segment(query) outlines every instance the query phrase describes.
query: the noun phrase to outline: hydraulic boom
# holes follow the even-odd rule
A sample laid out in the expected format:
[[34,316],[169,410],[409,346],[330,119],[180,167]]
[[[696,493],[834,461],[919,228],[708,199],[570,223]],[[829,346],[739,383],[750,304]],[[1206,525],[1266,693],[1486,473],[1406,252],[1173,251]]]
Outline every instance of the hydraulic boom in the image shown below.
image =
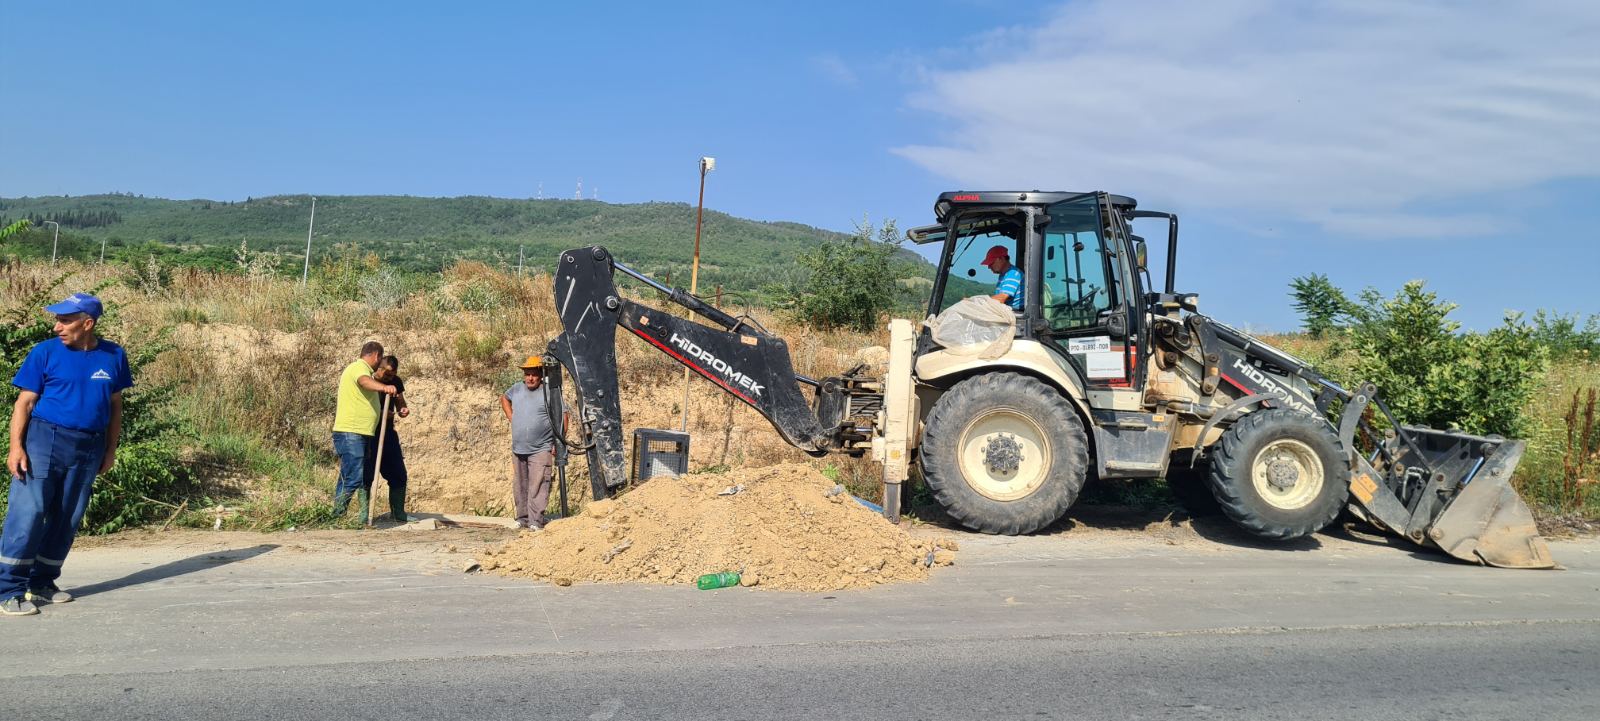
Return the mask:
[[[594,498],[604,498],[628,482],[615,355],[615,330],[620,327],[712,382],[765,417],[787,442],[809,453],[821,456],[834,447],[839,417],[825,423],[802,395],[801,385],[821,389],[822,383],[794,372],[786,343],[749,320],[732,316],[686,292],[666,286],[618,262],[603,247],[595,246],[563,252],[555,276],[556,304],[564,332],[549,343],[548,352],[571,372],[580,403],[579,420],[589,458]],[[716,324],[715,328],[628,300],[617,292],[613,273],[621,272],[666,295],[669,300]],[[837,417],[838,403],[821,403],[818,407]]]

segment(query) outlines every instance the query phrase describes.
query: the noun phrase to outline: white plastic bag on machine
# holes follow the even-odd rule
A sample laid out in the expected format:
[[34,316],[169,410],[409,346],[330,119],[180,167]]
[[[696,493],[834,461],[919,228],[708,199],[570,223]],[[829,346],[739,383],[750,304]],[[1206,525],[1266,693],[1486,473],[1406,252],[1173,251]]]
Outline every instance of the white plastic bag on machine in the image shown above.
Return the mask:
[[1016,317],[1008,306],[988,296],[972,296],[959,301],[929,322],[933,340],[953,354],[991,360],[1001,357],[1008,351],[1014,338]]

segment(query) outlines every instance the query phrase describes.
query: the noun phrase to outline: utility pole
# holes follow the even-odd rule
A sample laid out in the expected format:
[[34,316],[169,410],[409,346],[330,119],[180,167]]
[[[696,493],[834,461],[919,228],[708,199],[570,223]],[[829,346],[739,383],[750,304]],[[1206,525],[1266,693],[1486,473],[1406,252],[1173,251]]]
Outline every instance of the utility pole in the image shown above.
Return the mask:
[[55,221],[43,221],[45,224],[54,226],[54,233],[52,245],[52,265],[55,265],[57,261],[57,251],[59,236],[59,223]]
[[100,254],[100,258],[99,262],[103,265],[104,261],[106,246],[107,239],[103,234],[102,239],[102,246]]
[[[691,281],[690,294],[695,295],[697,291],[698,270],[703,213],[703,205],[706,174],[715,169],[715,159],[711,157],[701,157],[699,163],[700,176],[699,197],[697,203],[697,209],[695,238],[691,270]],[[687,433],[687,418],[690,377],[690,370],[686,367],[684,373],[684,388],[682,408],[681,431]]]
[[700,244],[703,214],[703,205],[705,181],[706,175],[715,168],[715,159],[711,157],[701,157],[700,162],[700,181],[699,198],[697,204],[696,230],[691,273],[691,295],[697,292],[698,267],[700,254]]
[[317,197],[313,196],[312,201],[306,248],[302,279],[302,289],[306,288],[309,270],[309,261],[311,253],[316,203]]
[[523,275],[524,257],[524,246],[519,246],[519,259],[517,267],[517,274],[520,279]]

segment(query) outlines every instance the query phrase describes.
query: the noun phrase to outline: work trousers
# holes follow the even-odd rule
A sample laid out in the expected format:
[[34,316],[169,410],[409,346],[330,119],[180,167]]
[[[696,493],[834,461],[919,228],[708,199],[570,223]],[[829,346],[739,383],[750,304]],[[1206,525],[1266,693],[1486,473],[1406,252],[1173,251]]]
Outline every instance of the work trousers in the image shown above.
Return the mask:
[[[391,424],[385,433],[380,464],[376,474],[388,483],[391,494],[404,491],[408,480],[408,475],[399,436]],[[369,484],[375,476],[369,472],[367,477]],[[372,454],[377,454],[377,447],[375,442],[372,448]]]
[[342,514],[352,497],[357,491],[370,487],[374,473],[376,442],[375,436],[349,432],[335,431],[332,435],[334,449],[340,460],[339,477],[336,485],[334,502],[336,513]]
[[24,441],[29,467],[24,477],[12,477],[3,531],[0,535],[0,600],[20,596],[29,588],[41,588],[53,584],[59,576],[89,502],[93,481],[104,458],[106,438],[104,433],[72,429],[33,417],[26,427]]
[[529,454],[512,453],[514,470],[513,489],[517,523],[531,527],[542,527],[546,521],[544,513],[547,507],[552,483],[554,450],[548,450]]

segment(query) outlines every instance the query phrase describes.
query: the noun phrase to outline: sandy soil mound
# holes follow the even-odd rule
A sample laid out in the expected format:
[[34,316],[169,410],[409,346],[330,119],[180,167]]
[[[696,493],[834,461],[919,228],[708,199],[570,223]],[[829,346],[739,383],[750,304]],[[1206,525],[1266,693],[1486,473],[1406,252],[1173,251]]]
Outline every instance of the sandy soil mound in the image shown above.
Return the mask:
[[917,540],[843,493],[829,494],[835,484],[813,469],[796,463],[649,481],[618,498],[589,504],[581,515],[550,523],[543,532],[526,533],[502,547],[488,550],[481,567],[502,574],[546,579],[563,586],[574,581],[640,581],[669,584],[691,584],[702,574],[724,571],[741,571],[744,585],[806,591],[827,591],[926,578],[930,565],[947,565],[953,561],[955,542]]

